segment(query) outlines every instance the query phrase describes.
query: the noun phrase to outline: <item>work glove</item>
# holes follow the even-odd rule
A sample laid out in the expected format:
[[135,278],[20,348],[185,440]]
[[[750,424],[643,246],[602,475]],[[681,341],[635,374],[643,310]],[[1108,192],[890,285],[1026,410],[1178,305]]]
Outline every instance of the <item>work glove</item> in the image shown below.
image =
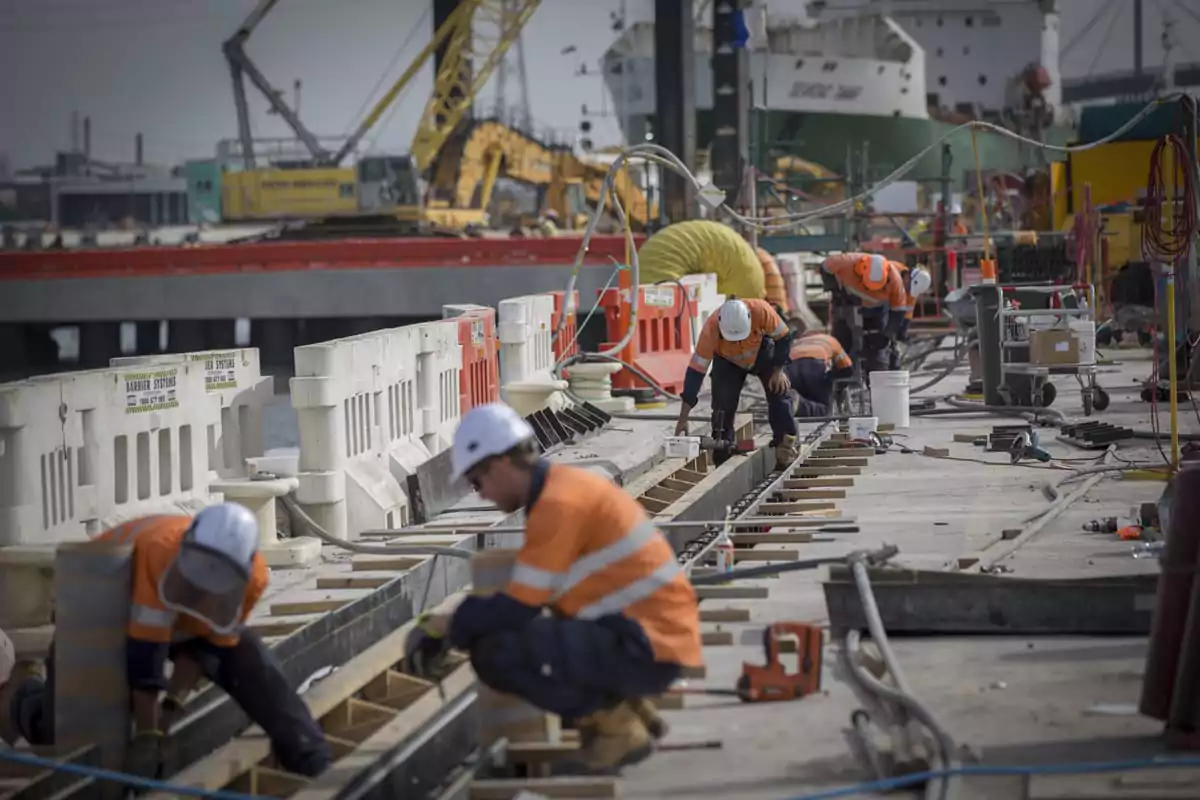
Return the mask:
[[414,676],[424,678],[436,675],[443,664],[450,648],[446,638],[430,631],[428,622],[432,615],[424,612],[417,619],[413,629],[406,638],[404,658],[405,671]]
[[781,395],[787,393],[791,387],[790,382],[786,374],[781,370],[776,370],[771,375],[767,383],[767,387],[772,393]]
[[124,771],[129,775],[149,779],[161,779],[163,775],[165,735],[160,731],[139,731],[129,743],[126,754]]

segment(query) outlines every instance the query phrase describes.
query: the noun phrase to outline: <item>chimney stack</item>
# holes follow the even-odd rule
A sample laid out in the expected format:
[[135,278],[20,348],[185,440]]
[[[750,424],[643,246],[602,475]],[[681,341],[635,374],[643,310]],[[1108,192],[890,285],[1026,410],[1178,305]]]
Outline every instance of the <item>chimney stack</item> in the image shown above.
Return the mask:
[[90,116],[84,116],[82,126],[82,151],[85,158],[90,161],[91,157],[91,123]]
[[143,141],[143,134],[139,132],[135,137],[135,163],[138,167],[143,165],[144,146]]

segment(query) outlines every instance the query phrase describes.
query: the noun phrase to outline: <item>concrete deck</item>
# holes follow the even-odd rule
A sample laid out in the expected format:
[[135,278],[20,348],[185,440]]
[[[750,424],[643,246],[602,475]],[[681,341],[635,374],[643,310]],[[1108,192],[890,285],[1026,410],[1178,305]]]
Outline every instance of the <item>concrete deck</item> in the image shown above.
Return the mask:
[[[1162,751],[1159,723],[1135,715],[1146,646],[1145,638],[1025,637],[941,637],[892,640],[913,689],[961,745],[986,764],[1025,764],[1141,757]],[[900,547],[899,563],[931,569],[980,547],[1004,528],[1019,528],[1023,519],[1047,504],[1040,485],[1067,473],[1007,465],[1008,456],[953,442],[954,432],[989,431],[1000,418],[974,415],[920,419],[895,439],[917,453],[876,455],[840,504],[843,514],[857,516],[863,533],[833,537],[836,541],[799,545],[802,558],[836,555],[889,542]],[[834,645],[827,645],[823,693],[799,701],[749,706],[727,698],[688,696],[683,710],[666,712],[675,741],[723,739],[723,750],[665,752],[625,772],[623,796],[633,798],[788,798],[865,779],[841,734],[858,702],[834,676]],[[1157,560],[1131,558],[1131,546],[1110,534],[1083,533],[1080,526],[1090,519],[1128,514],[1131,505],[1157,499],[1164,483],[1106,478],[1003,563],[1020,577],[1083,577],[1158,571]],[[751,623],[719,626],[734,633],[734,646],[706,647],[707,679],[692,684],[731,688],[744,661],[762,662],[761,625],[776,621],[827,622],[818,572],[800,572],[757,583],[772,589],[768,600],[720,602],[720,606],[750,608]],[[1139,400],[1137,383],[1149,372],[1148,354],[1140,351],[1112,350],[1121,365],[1102,369],[1099,380],[1112,396],[1111,409],[1092,418],[1135,428],[1149,428],[1149,406]],[[971,779],[964,796],[972,798],[1024,798],[1023,778]],[[1070,417],[1083,417],[1077,385],[1070,377],[1056,379],[1060,393],[1054,406]],[[1136,440],[1119,448],[1122,459],[1163,463],[1152,441]],[[1077,459],[1100,455],[1054,441],[1042,443],[1057,457]],[[926,394],[933,397],[963,389],[967,376],[956,373]],[[1180,408],[1181,430],[1197,433],[1199,414],[1187,404]],[[954,460],[941,460],[916,454],[926,445],[950,448]]]

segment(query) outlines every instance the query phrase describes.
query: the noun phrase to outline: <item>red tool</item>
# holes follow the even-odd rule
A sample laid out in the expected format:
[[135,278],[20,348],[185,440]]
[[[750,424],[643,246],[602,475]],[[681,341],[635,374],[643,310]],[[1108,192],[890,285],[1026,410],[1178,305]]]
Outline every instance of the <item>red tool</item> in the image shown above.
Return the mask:
[[[743,672],[737,683],[738,696],[745,702],[762,702],[798,699],[820,690],[823,650],[823,633],[820,627],[799,623],[781,622],[768,626],[763,634],[766,663],[761,666],[748,663],[743,663]],[[797,640],[798,671],[792,673],[787,672],[780,658],[780,639],[794,636]]]

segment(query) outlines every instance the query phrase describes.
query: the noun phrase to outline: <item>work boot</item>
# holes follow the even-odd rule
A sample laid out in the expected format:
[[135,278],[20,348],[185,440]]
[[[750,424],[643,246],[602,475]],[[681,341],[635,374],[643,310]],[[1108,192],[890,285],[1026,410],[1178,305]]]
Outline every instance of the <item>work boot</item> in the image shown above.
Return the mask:
[[13,748],[25,735],[19,730],[17,720],[17,710],[15,702],[18,690],[30,679],[44,680],[44,674],[39,662],[28,660],[21,660],[15,664],[6,682],[0,686],[0,740]]
[[669,731],[669,727],[665,720],[659,715],[656,708],[652,702],[645,698],[633,698],[626,701],[641,721],[653,739],[658,740],[664,738]]
[[776,461],[776,469],[781,470],[787,468],[795,461],[798,456],[797,439],[796,435],[784,435],[775,447]]
[[649,757],[653,750],[652,740],[645,724],[629,703],[624,702],[613,708],[596,712],[577,721],[581,744],[580,749],[567,758],[552,765],[553,775],[617,775],[622,767],[637,763]]

